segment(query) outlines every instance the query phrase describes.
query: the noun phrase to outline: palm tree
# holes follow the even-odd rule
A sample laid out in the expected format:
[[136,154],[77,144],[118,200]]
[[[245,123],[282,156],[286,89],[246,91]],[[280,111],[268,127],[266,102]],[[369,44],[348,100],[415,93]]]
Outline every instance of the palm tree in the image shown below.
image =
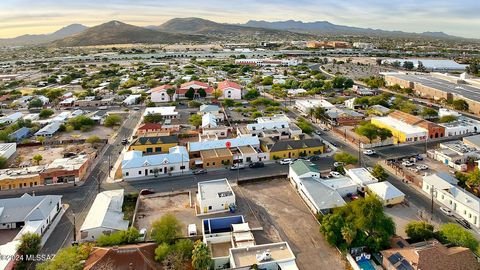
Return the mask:
[[325,109],[321,107],[316,107],[314,111],[314,115],[316,119],[320,119],[322,123],[325,122],[327,122],[327,117]]

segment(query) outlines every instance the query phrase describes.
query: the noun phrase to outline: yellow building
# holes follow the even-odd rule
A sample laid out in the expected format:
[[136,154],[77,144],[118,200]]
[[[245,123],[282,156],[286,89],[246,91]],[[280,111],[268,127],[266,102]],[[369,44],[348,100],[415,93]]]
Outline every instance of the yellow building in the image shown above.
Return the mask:
[[164,153],[168,153],[169,149],[173,147],[178,146],[178,138],[175,134],[170,136],[164,136],[140,137],[134,140],[131,144],[128,150],[131,151],[141,151],[145,154],[153,153],[157,154]]
[[43,179],[41,178],[40,173],[43,170],[43,166],[34,166],[30,167],[18,169],[0,170],[0,190],[18,189],[32,187],[42,185],[44,185]]
[[371,123],[379,127],[388,129],[392,132],[393,138],[393,142],[394,144],[398,143],[411,142],[425,140],[429,130],[423,128],[411,125],[399,120],[392,117],[386,116],[388,117],[374,117],[371,119]]
[[270,156],[270,159],[296,158],[301,157],[307,157],[323,153],[325,150],[325,146],[321,140],[313,138],[306,139],[300,140],[284,140],[274,141],[269,138],[261,138],[261,148],[264,152],[268,152]]

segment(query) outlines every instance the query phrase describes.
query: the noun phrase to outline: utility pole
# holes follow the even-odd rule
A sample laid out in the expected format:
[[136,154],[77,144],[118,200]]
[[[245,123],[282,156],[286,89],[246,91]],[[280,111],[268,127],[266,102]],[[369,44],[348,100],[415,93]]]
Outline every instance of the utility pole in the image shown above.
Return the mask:
[[428,147],[427,143],[428,145],[428,133],[425,140],[425,154],[427,154]]
[[361,144],[359,139],[358,144],[358,156],[359,166],[362,167],[362,161]]
[[73,241],[76,242],[76,217],[74,212],[73,215]]
[[431,186],[431,217],[433,220],[434,208],[434,195],[435,191],[434,188],[435,190],[434,186]]

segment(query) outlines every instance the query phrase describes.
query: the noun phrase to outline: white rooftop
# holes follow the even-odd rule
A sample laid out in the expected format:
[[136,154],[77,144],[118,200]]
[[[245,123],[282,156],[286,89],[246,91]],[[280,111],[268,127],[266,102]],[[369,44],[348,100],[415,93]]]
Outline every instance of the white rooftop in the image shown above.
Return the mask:
[[234,196],[233,190],[232,189],[227,179],[223,178],[224,179],[220,179],[200,182],[198,184],[198,191],[200,195],[201,200],[206,200],[214,198],[218,198],[225,197]]
[[353,168],[346,171],[347,176],[349,176],[353,181],[359,185],[364,186],[369,184],[378,182],[378,180],[374,177],[371,174],[367,169],[362,167],[363,168]]
[[416,126],[411,125],[399,120],[389,116],[385,116],[387,117],[375,117],[371,119],[375,119],[380,122],[387,126],[389,126],[406,134],[410,135],[421,134],[425,134],[428,132],[426,129]]
[[80,230],[83,231],[91,229],[102,228],[118,230],[124,230],[128,229],[128,221],[123,219],[123,214],[122,210],[124,191],[122,188],[117,190],[111,190],[102,192],[97,195],[82,225]]
[[159,114],[163,116],[172,115],[178,115],[178,112],[175,111],[176,107],[174,106],[167,106],[163,107],[150,107],[146,108],[144,112],[144,116],[151,114]]
[[369,189],[383,200],[388,200],[402,196],[405,196],[405,194],[399,190],[389,182],[385,181],[381,182],[380,182],[367,185],[368,189]]
[[231,147],[247,146],[249,145],[254,146],[258,146],[260,143],[259,139],[256,135],[252,137],[245,137],[231,138],[213,141],[192,142],[188,142],[188,150],[191,152],[216,149],[222,148],[226,148],[227,141],[229,142]]

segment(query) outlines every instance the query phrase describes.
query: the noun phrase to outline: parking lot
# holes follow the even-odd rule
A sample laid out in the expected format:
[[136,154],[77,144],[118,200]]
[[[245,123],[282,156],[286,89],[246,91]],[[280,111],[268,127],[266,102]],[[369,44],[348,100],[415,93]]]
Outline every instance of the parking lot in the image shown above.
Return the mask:
[[247,207],[251,208],[254,216],[258,219],[260,224],[264,229],[266,235],[273,239],[277,233],[280,240],[287,241],[290,245],[297,258],[297,263],[300,269],[344,269],[344,263],[338,251],[324,240],[319,231],[319,225],[307,207],[291,186],[289,182],[283,179],[266,181],[244,184],[236,188],[237,200],[237,204],[241,207]]

